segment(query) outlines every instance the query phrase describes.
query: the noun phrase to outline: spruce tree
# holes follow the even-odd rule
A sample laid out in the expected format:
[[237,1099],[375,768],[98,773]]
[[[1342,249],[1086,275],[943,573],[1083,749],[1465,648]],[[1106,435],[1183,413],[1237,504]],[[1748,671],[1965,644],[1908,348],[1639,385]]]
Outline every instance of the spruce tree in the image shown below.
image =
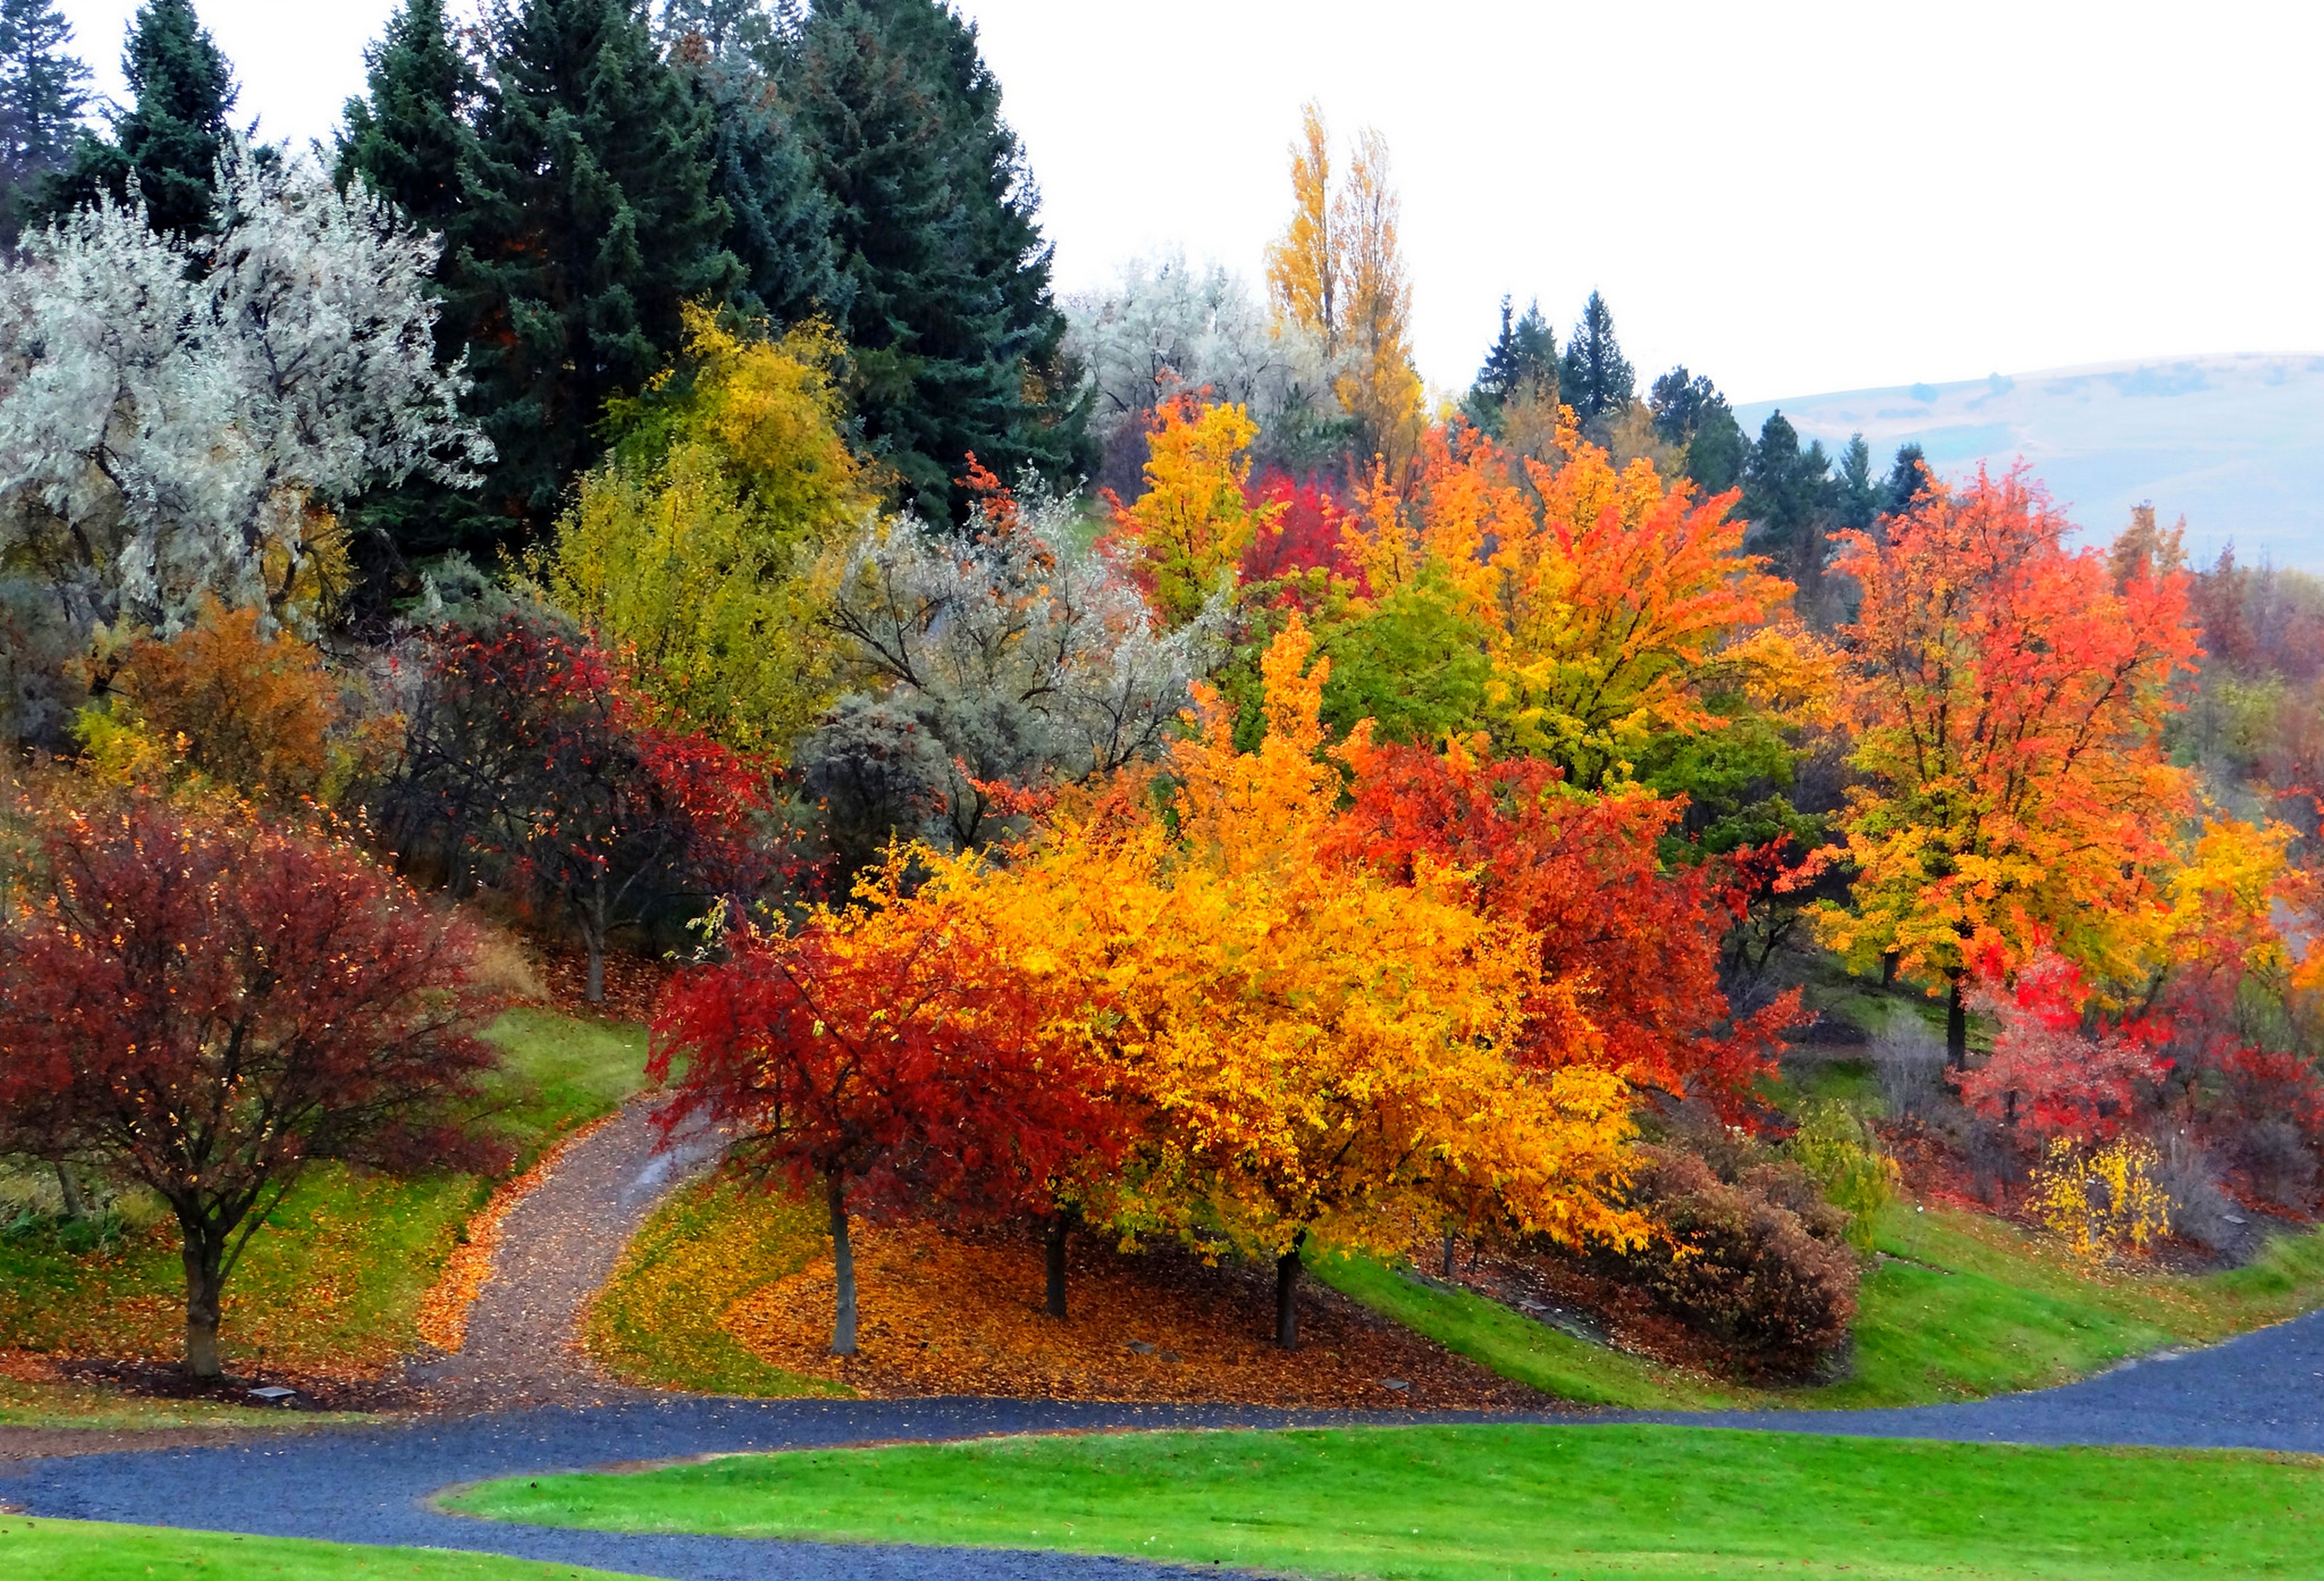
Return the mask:
[[851,293],[841,327],[852,347],[851,392],[865,439],[897,477],[903,498],[933,519],[964,519],[968,496],[958,485],[969,454],[1006,478],[1028,464],[1062,481],[1085,463],[1083,416],[1058,355],[1065,324],[1050,296],[1051,250],[1037,226],[1038,197],[1015,134],[1000,116],[1000,86],[980,57],[975,27],[934,0],[819,0],[788,52],[781,80],[834,210],[834,245]]
[[444,0],[407,0],[381,41],[365,50],[370,93],[347,102],[336,171],[340,182],[360,178],[373,192],[392,202],[415,223],[440,232],[462,208],[464,172],[473,167],[478,149],[470,121],[481,99],[482,85],[474,65],[454,43]]
[[1664,444],[1683,447],[1685,473],[1705,495],[1720,493],[1735,485],[1742,473],[1748,447],[1728,401],[1708,376],[1692,374],[1681,364],[1655,380],[1647,400],[1657,437]]
[[1920,443],[1905,443],[1897,450],[1883,495],[1881,513],[1891,516],[1902,514],[1917,503],[1927,490],[1928,481],[1924,451]]
[[1885,494],[1884,485],[1872,476],[1869,448],[1860,432],[1854,434],[1841,453],[1835,477],[1833,493],[1835,525],[1843,530],[1868,531],[1873,526]]
[[1586,426],[1600,426],[1619,414],[1635,396],[1635,372],[1622,353],[1615,335],[1611,315],[1600,292],[1593,291],[1569,341],[1560,372],[1560,397]]
[[70,25],[56,10],[55,0],[0,0],[0,246],[13,245],[20,228],[20,218],[38,191],[40,182],[63,167],[76,142],[77,119],[88,103],[88,67],[65,51],[72,37]]
[[1535,301],[1521,318],[1514,318],[1511,299],[1504,297],[1501,305],[1501,328],[1463,402],[1463,409],[1481,430],[1498,439],[1501,434],[1503,415],[1510,402],[1528,393],[1541,400],[1555,400],[1560,386],[1554,337]]
[[123,200],[134,173],[154,230],[182,236],[203,233],[213,227],[215,168],[238,94],[229,65],[198,20],[190,0],[148,0],[131,23],[122,66],[134,102],[115,122],[110,142],[84,132],[77,144],[71,167],[45,183],[42,206],[46,216],[59,216],[92,202],[102,193]]
[[[572,479],[602,454],[600,426],[609,397],[638,390],[673,358],[681,342],[680,308],[688,301],[725,302],[741,284],[741,268],[721,244],[730,216],[710,189],[711,115],[657,51],[641,0],[528,0],[519,10],[496,14],[487,90],[478,114],[474,166],[446,223],[447,314],[463,337],[477,384],[470,402],[500,454],[482,493],[487,521],[449,524],[462,539],[523,537],[548,525]],[[431,547],[407,535],[407,548]]]
[[669,0],[661,21],[669,58],[711,116],[710,167],[713,189],[732,217],[722,241],[742,265],[745,283],[735,305],[784,324],[817,315],[835,319],[844,317],[851,294],[832,247],[833,206],[818,182],[812,160],[770,76],[770,65],[781,60],[785,40],[777,20],[756,0]]
[[1748,543],[1752,551],[1770,557],[1776,571],[1800,583],[1810,607],[1828,557],[1827,530],[1834,496],[1829,460],[1819,440],[1803,449],[1795,429],[1779,410],[1769,414],[1744,468],[1742,513],[1751,524]]

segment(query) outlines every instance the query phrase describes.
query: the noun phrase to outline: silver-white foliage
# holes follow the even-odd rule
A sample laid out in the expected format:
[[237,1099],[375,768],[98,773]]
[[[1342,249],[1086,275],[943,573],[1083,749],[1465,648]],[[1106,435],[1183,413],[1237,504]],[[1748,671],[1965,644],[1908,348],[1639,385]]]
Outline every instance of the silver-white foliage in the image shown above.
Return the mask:
[[959,846],[991,837],[991,805],[973,781],[1025,784],[1102,773],[1157,751],[1190,699],[1190,685],[1223,658],[1227,608],[1222,596],[1185,629],[1161,632],[1136,590],[1100,552],[1077,547],[1073,503],[1044,490],[1029,476],[1019,491],[1020,519],[1010,530],[979,516],[969,540],[931,532],[909,517],[867,529],[843,555],[830,620],[871,685],[844,699],[794,754],[794,765],[823,800],[858,800],[863,815]]
[[457,411],[466,375],[437,366],[427,283],[439,246],[356,187],[338,192],[307,157],[263,162],[235,141],[220,159],[218,234],[189,243],[152,233],[140,206],[102,203],[25,240],[20,258],[0,275],[0,558],[40,568],[81,630],[115,621],[173,630],[192,616],[202,594],[288,615],[292,584],[313,554],[313,507],[329,508],[377,481],[399,481],[418,469],[456,486],[492,458],[488,443]]
[[1289,413],[1337,406],[1330,393],[1334,370],[1320,340],[1290,325],[1279,324],[1244,279],[1219,265],[1194,266],[1176,252],[1128,263],[1114,283],[1103,290],[1067,295],[1062,303],[1069,323],[1065,348],[1088,372],[1094,395],[1091,423],[1102,442],[1140,423],[1160,401],[1182,390],[1210,389],[1214,399],[1243,404],[1265,430]]

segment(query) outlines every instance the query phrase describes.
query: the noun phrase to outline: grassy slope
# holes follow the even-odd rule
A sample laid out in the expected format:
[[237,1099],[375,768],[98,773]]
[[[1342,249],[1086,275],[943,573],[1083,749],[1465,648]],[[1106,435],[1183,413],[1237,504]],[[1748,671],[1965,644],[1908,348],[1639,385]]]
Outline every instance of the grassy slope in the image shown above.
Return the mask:
[[2082,1272],[2006,1223],[1974,1215],[1899,1206],[1884,1214],[1877,1244],[1885,1258],[1862,1284],[1853,1371],[1843,1382],[1814,1389],[1766,1391],[1720,1384],[1578,1342],[1474,1296],[1447,1294],[1406,1281],[1374,1262],[1323,1256],[1313,1262],[1315,1274],[1376,1308],[1501,1373],[1569,1399],[1640,1409],[1695,1409],[1729,1405],[1848,1407],[1925,1403],[2056,1384],[2172,1343],[2205,1343],[2294,1315],[2324,1299],[2324,1233],[2280,1240],[2247,1269],[2198,1279]]
[[[329,1165],[310,1170],[257,1235],[228,1283],[222,1344],[228,1367],[265,1361],[294,1372],[383,1364],[416,1345],[416,1308],[490,1184],[465,1175],[398,1180]],[[0,1349],[117,1355],[173,1355],[182,1329],[182,1281],[173,1223],[150,1221],[91,1251],[48,1225],[0,1238]],[[526,1010],[511,1012],[492,1030],[507,1059],[494,1094],[494,1123],[513,1138],[524,1163],[570,1127],[611,1111],[641,1083],[645,1040],[641,1031]],[[128,1407],[16,1387],[0,1394],[0,1421],[79,1419]]]
[[438,1550],[380,1548],[0,1515],[0,1574],[53,1581],[115,1581],[284,1575],[313,1581],[369,1581],[385,1575],[432,1581],[612,1581],[611,1574],[566,1566]]
[[1171,1561],[1460,1581],[1520,1576],[1827,1575],[1974,1577],[2310,1576],[2324,1509],[2324,1467],[2307,1458],[2023,1448],[1645,1428],[1440,1427],[1270,1433],[1148,1434],[733,1457],[634,1475],[572,1475],[484,1484],[448,1502],[469,1513],[565,1526],[1085,1550]]

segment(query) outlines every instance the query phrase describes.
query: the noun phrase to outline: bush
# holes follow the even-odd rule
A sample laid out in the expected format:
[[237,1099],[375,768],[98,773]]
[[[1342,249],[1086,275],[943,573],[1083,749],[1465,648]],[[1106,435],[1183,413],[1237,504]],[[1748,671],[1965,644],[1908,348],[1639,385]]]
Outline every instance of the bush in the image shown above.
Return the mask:
[[1738,1373],[1772,1381],[1810,1375],[1845,1344],[1856,1309],[1857,1261],[1840,1239],[1847,1216],[1823,1201],[1811,1177],[1794,1163],[1754,1166],[1731,1185],[1722,1183],[1702,1159],[1674,1149],[1642,1147],[1642,1166],[1629,1194],[1662,1234],[1631,1252],[1600,1248],[1594,1259],[1601,1274],[1642,1290],[1663,1312],[1726,1345]]
[[2236,1232],[2241,1221],[2235,1214],[2235,1205],[2223,1189],[2219,1170],[2205,1148],[2184,1130],[2172,1130],[2163,1136],[2153,1179],[2169,1199],[2171,1229],[2180,1237],[2216,1250],[2227,1249],[2239,1238]]
[[1831,1101],[1810,1105],[1803,1114],[1790,1146],[1793,1158],[1821,1190],[1824,1199],[1847,1216],[1846,1234],[1860,1251],[1871,1251],[1877,1212],[1894,1198],[1900,1175],[1895,1161],[1881,1152],[1868,1129],[1844,1105]]
[[2119,1245],[2143,1251],[2171,1230],[2170,1199],[2156,1179],[2162,1162],[2153,1147],[2142,1141],[2116,1139],[2088,1151],[2063,1136],[2051,1138],[2043,1162],[2034,1170],[2027,1207],[2046,1227],[2062,1238],[2076,1255],[2092,1263],[2105,1262]]
[[1870,1056],[1891,1122],[1929,1118],[1932,1112],[1947,1107],[1948,1094],[1942,1078],[1946,1054],[1942,1040],[1924,1019],[1908,1008],[1896,1007],[1871,1040]]

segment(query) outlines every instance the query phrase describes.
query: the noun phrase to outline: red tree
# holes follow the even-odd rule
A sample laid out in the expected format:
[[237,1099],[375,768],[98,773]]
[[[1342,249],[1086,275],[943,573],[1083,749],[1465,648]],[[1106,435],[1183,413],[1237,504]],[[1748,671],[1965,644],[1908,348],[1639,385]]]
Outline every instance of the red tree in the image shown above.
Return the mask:
[[1259,531],[1245,551],[1239,568],[1239,579],[1246,585],[1320,569],[1360,586],[1362,575],[1343,548],[1344,510],[1329,487],[1314,474],[1301,481],[1271,467],[1245,486],[1246,496],[1254,513],[1271,505],[1277,512],[1271,522]]
[[1637,1084],[1680,1095],[1701,1094],[1730,1109],[1758,1077],[1770,1071],[1784,1030],[1806,1021],[1795,989],[1749,1017],[1734,1018],[1717,975],[1720,943],[1738,916],[1733,894],[1705,869],[1665,872],[1656,855],[1659,838],[1679,816],[1683,804],[1639,793],[1590,798],[1565,790],[1558,770],[1537,760],[1477,758],[1458,744],[1446,755],[1415,747],[1357,743],[1352,802],[1337,827],[1344,852],[1408,880],[1418,856],[1475,871],[1482,906],[1542,937],[1544,986],[1527,1011],[1526,1049],[1540,1065],[1601,1064]]
[[142,797],[101,812],[53,817],[40,836],[32,897],[0,924],[0,1126],[6,1145],[51,1159],[86,1158],[133,1176],[168,1202],[183,1233],[187,1367],[197,1377],[217,1377],[219,1302],[224,1283],[254,1234],[314,1159],[345,1159],[387,1169],[487,1160],[493,1148],[448,1119],[495,1057],[474,1034],[492,1007],[470,979],[474,938],[343,840],[272,830],[241,814],[194,815]]
[[820,1188],[828,1207],[837,1285],[833,1351],[844,1356],[856,1351],[856,1299],[849,1234],[851,1212],[882,1217],[916,1207],[976,1220],[1050,1209],[1053,1178],[1105,1142],[1104,1106],[1085,1090],[1070,1046],[1049,1030],[1060,1022],[1016,959],[1019,950],[936,893],[905,894],[901,858],[867,879],[849,910],[817,911],[798,932],[744,934],[724,963],[682,973],[667,990],[655,1019],[649,1074],[676,1089],[658,1118],[666,1131],[701,1122],[732,1129],[736,1157],[801,1190]]

